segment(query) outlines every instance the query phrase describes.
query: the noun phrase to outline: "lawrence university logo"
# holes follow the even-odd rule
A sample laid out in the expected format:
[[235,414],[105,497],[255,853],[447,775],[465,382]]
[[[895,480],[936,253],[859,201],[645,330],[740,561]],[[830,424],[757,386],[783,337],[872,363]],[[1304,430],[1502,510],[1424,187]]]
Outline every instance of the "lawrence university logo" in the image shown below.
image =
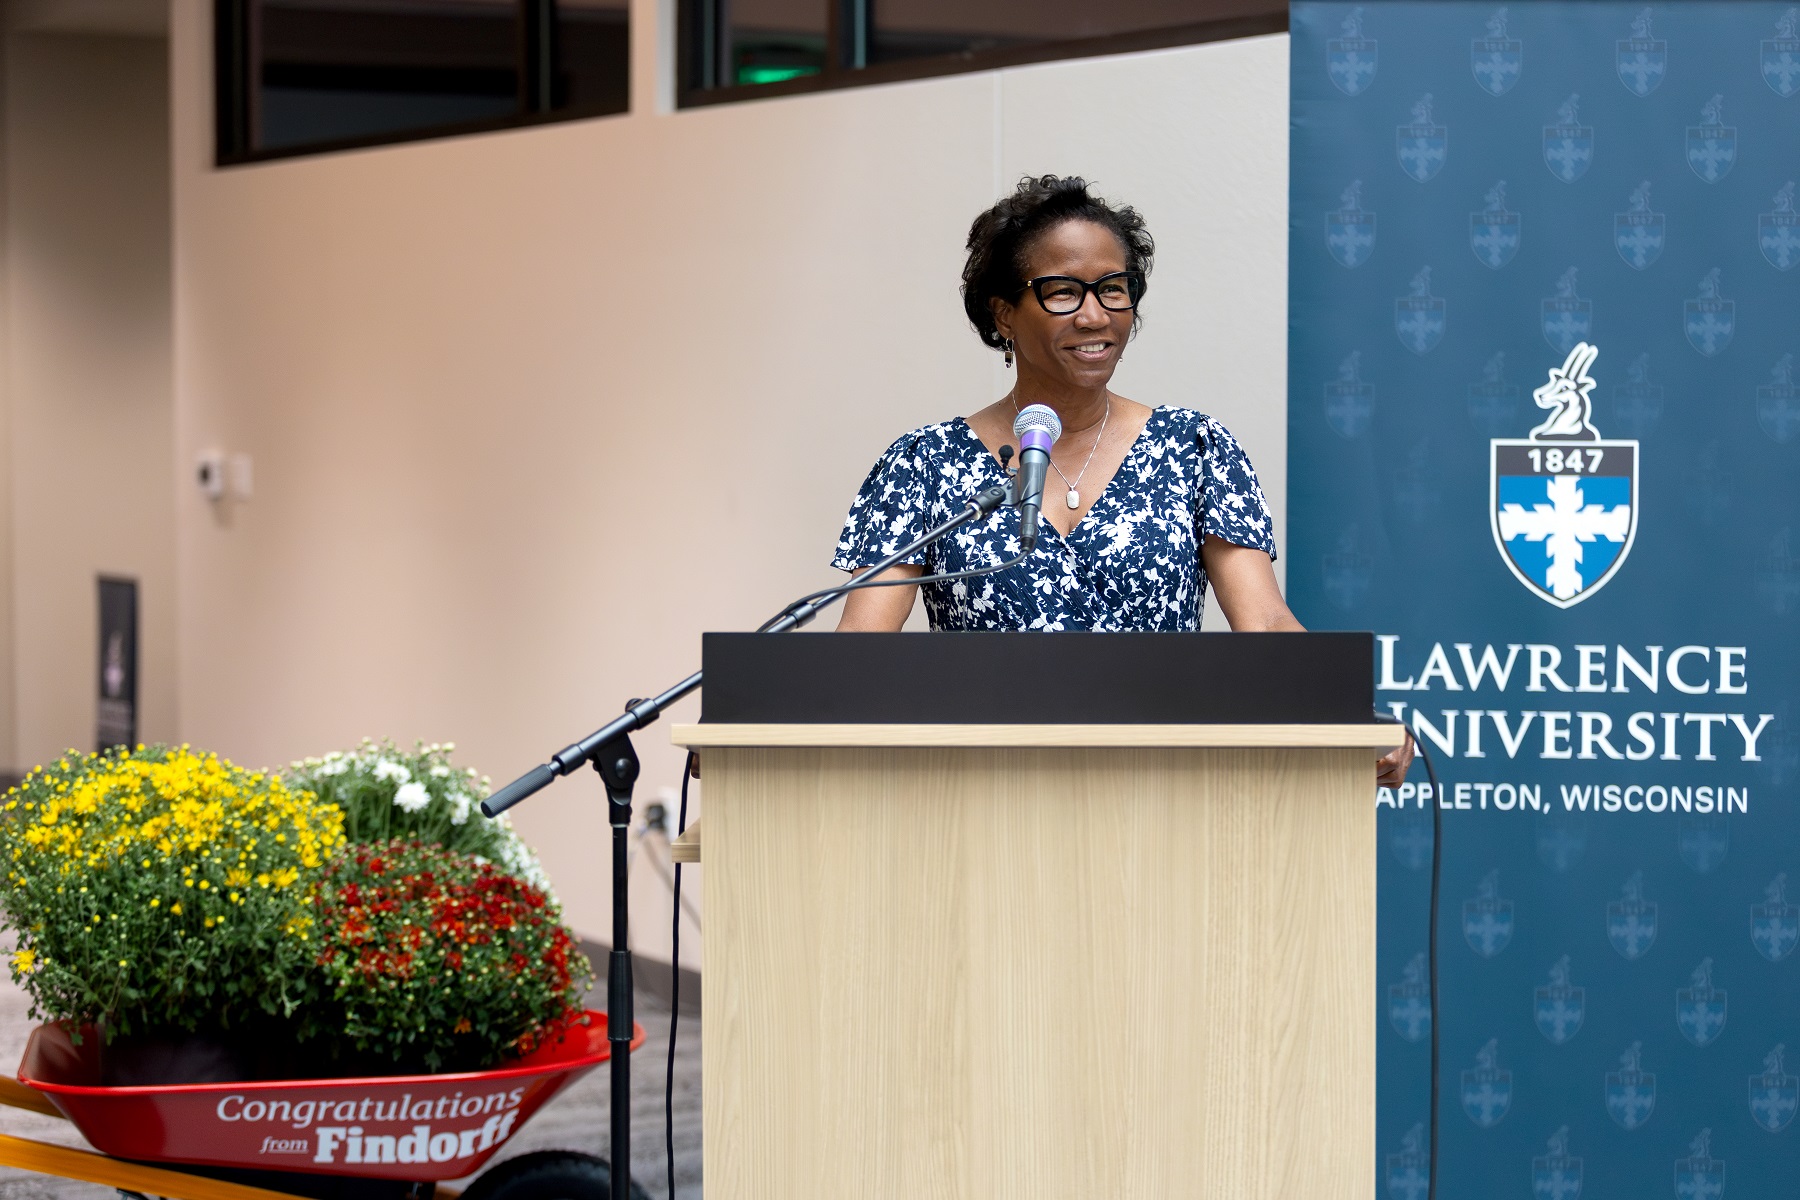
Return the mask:
[[1374,78],[1378,63],[1378,42],[1363,37],[1362,30],[1364,7],[1357,6],[1343,19],[1341,37],[1327,41],[1327,71],[1332,83],[1344,94],[1354,97],[1366,90]]
[[1629,960],[1641,958],[1654,944],[1657,931],[1657,904],[1643,898],[1643,872],[1637,871],[1625,882],[1622,899],[1608,903],[1606,925],[1609,942],[1620,955]]
[[1640,182],[1629,198],[1629,211],[1615,214],[1614,240],[1616,249],[1627,264],[1638,270],[1645,270],[1659,258],[1664,248],[1666,233],[1665,214],[1650,210],[1650,181]]
[[1327,421],[1335,432],[1346,438],[1354,438],[1366,432],[1372,419],[1375,387],[1362,380],[1360,374],[1360,351],[1353,351],[1338,366],[1338,378],[1324,386],[1324,402]]
[[1777,23],[1775,39],[1763,39],[1761,46],[1761,71],[1768,86],[1783,98],[1788,98],[1800,90],[1800,28],[1800,8],[1789,8]]
[[1484,958],[1492,958],[1499,954],[1509,942],[1514,929],[1514,910],[1512,901],[1501,898],[1499,894],[1499,871],[1494,869],[1478,884],[1478,895],[1463,904],[1462,923],[1465,939],[1472,949]]
[[1539,1200],[1578,1200],[1582,1182],[1582,1159],[1568,1154],[1569,1128],[1565,1124],[1549,1139],[1547,1155],[1533,1158],[1533,1195]]
[[1477,1052],[1477,1067],[1461,1072],[1460,1099],[1465,1112],[1471,1121],[1483,1128],[1491,1128],[1501,1121],[1509,1109],[1512,1096],[1512,1072],[1498,1067],[1497,1038],[1491,1040]]
[[1679,1200],[1719,1200],[1725,1189],[1726,1169],[1725,1161],[1710,1154],[1711,1128],[1706,1128],[1690,1144],[1689,1157],[1676,1160],[1674,1175],[1675,1192]]
[[1704,958],[1691,974],[1690,987],[1676,991],[1677,1025],[1684,1037],[1696,1046],[1705,1047],[1722,1033],[1727,1017],[1727,992],[1712,985],[1713,959]]
[[1716,183],[1729,173],[1735,162],[1737,147],[1737,128],[1723,124],[1722,111],[1724,95],[1714,95],[1702,109],[1702,125],[1687,127],[1686,154],[1689,165],[1696,175],[1708,184]]
[[1406,1041],[1416,1043],[1421,1041],[1429,1034],[1431,1017],[1427,956],[1422,951],[1414,956],[1404,969],[1403,982],[1388,986],[1388,1017],[1392,1026]]
[[1721,269],[1714,266],[1699,283],[1699,295],[1684,302],[1684,329],[1688,340],[1695,350],[1707,357],[1716,356],[1730,344],[1735,331],[1735,302],[1721,295]]
[[1497,97],[1511,90],[1520,77],[1522,66],[1522,41],[1507,37],[1507,9],[1503,5],[1487,20],[1487,37],[1473,39],[1471,47],[1471,67],[1475,80],[1482,89]]
[[1585,989],[1570,985],[1570,958],[1565,954],[1550,970],[1550,983],[1534,990],[1534,1019],[1541,1033],[1554,1044],[1563,1044],[1573,1038],[1582,1025],[1585,1005]]
[[1800,939],[1800,907],[1787,902],[1785,896],[1786,874],[1777,875],[1766,888],[1764,903],[1751,906],[1750,936],[1755,949],[1769,962],[1779,962],[1792,953]]
[[1636,1129],[1647,1121],[1655,1108],[1655,1074],[1641,1070],[1642,1042],[1633,1042],[1620,1057],[1620,1069],[1605,1074],[1605,1102],[1608,1113],[1615,1123],[1628,1130]]
[[1327,214],[1327,248],[1333,259],[1348,268],[1355,268],[1368,260],[1374,248],[1376,233],[1376,214],[1363,209],[1360,202],[1362,183],[1360,179],[1352,182],[1341,194],[1341,209]]
[[1532,393],[1538,407],[1555,411],[1525,439],[1491,440],[1490,515],[1494,540],[1513,575],[1539,598],[1559,608],[1569,608],[1596,593],[1615,575],[1629,554],[1636,532],[1638,477],[1638,441],[1602,440],[1592,423],[1590,393],[1596,382],[1587,375],[1598,349],[1582,341],[1573,348],[1562,367],[1550,370],[1548,383]]
[[1778,1044],[1764,1057],[1762,1073],[1749,1076],[1749,1104],[1752,1117],[1759,1126],[1771,1133],[1779,1132],[1791,1122],[1800,1106],[1800,1078],[1785,1072],[1783,1067],[1784,1045]]
[[1500,180],[1486,193],[1484,211],[1470,213],[1470,246],[1475,255],[1485,266],[1497,270],[1505,266],[1513,259],[1521,244],[1520,214],[1506,209],[1505,180]]
[[1412,107],[1412,123],[1396,126],[1396,153],[1399,164],[1407,175],[1422,184],[1437,176],[1447,160],[1447,127],[1433,122],[1433,96],[1426,92]]
[[1787,181],[1773,197],[1774,209],[1758,216],[1758,242],[1766,261],[1784,272],[1800,262],[1800,215],[1795,212],[1795,181]]
[[1446,326],[1447,301],[1431,295],[1431,267],[1425,266],[1410,281],[1409,296],[1395,299],[1394,325],[1397,337],[1411,352],[1422,356],[1434,349],[1443,338]]
[[1580,123],[1578,111],[1579,94],[1570,96],[1559,108],[1556,123],[1543,128],[1543,158],[1550,171],[1563,182],[1572,183],[1584,175],[1592,162],[1595,142],[1593,128]]
[[1640,98],[1647,96],[1659,86],[1666,74],[1667,60],[1667,42],[1653,37],[1651,28],[1652,10],[1646,6],[1631,22],[1631,36],[1616,42],[1616,72],[1625,87]]
[[1386,1155],[1386,1189],[1391,1200],[1426,1200],[1429,1187],[1429,1155],[1425,1148],[1425,1133],[1423,1124],[1415,1124],[1404,1137],[1400,1153]]

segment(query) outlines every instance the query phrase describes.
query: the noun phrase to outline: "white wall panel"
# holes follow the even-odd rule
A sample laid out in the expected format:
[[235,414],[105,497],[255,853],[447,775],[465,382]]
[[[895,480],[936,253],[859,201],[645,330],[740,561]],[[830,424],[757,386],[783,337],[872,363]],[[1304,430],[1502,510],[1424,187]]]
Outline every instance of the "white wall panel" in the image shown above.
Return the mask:
[[[213,441],[256,454],[257,498],[222,522],[186,493],[179,504],[183,735],[249,762],[276,762],[375,735],[459,741],[464,759],[499,778],[520,770],[697,665],[700,631],[748,627],[794,595],[836,578],[825,565],[845,508],[873,459],[903,429],[986,405],[1009,381],[963,320],[956,285],[968,223],[1006,179],[1027,169],[1082,171],[1148,211],[1169,254],[1158,269],[1152,325],[1126,363],[1133,395],[1155,402],[1210,402],[1265,461],[1279,452],[1279,421],[1250,415],[1280,397],[1282,318],[1251,334],[1281,293],[1284,181],[1280,164],[1285,42],[1259,41],[668,113],[605,119],[214,171],[204,4],[181,0],[175,8],[177,439],[183,453]],[[603,807],[597,780],[566,781],[517,811],[584,932],[607,930]],[[1172,157],[1196,107],[1232,103],[1238,114],[1195,143],[1273,162],[1215,185],[1205,164]],[[1130,152],[1080,103],[1081,92],[1124,71],[1138,84],[1116,111],[1139,114]],[[665,724],[640,735],[647,799],[678,778]],[[1274,356],[1258,368],[1229,366],[1232,340]],[[640,929],[640,948],[655,954],[666,933]],[[1231,314],[1219,333],[1196,331],[1213,313]],[[1208,237],[1251,244],[1227,251],[1197,245]]]

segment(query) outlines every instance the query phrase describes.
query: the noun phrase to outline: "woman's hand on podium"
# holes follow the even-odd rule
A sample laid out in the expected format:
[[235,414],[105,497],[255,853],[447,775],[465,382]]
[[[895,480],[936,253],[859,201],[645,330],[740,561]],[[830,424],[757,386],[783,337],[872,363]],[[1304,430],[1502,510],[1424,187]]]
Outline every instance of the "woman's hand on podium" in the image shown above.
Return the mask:
[[1401,745],[1378,760],[1378,786],[1397,788],[1403,781],[1414,758],[1415,747],[1410,730],[1403,730],[1404,740]]

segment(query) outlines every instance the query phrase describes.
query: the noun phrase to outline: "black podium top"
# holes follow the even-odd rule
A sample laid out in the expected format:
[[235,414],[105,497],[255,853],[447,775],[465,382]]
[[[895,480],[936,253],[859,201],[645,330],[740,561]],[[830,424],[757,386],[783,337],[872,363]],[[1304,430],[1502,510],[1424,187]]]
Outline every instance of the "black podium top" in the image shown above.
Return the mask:
[[851,633],[792,634],[710,633],[703,636],[702,722],[745,724],[1367,724],[1374,720],[1373,635],[1369,633],[1077,633],[948,632],[883,634]]

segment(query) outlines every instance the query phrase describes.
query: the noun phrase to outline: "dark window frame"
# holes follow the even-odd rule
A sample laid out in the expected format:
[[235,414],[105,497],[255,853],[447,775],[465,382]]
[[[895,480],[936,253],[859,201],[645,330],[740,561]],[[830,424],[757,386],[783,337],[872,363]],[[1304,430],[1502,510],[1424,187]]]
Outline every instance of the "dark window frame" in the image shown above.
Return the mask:
[[629,115],[630,104],[623,109],[593,103],[550,109],[551,71],[546,67],[556,56],[553,0],[518,0],[522,33],[519,67],[521,112],[502,117],[435,125],[423,128],[264,149],[252,147],[258,90],[254,77],[255,6],[252,0],[214,0],[215,126],[215,166],[224,167],[532,127],[569,121]]
[[[859,31],[866,37],[866,9],[863,0],[816,0],[827,7],[827,59],[822,72],[776,82],[742,85],[720,85],[715,82],[728,65],[724,60],[728,45],[716,27],[714,0],[678,0],[676,107],[681,109],[908,81],[1040,63],[1167,48],[1286,32],[1289,26],[1287,0],[1266,0],[1260,12],[1203,18],[1178,25],[1121,34],[857,66]],[[1196,0],[1196,8],[1205,8],[1205,0]]]

